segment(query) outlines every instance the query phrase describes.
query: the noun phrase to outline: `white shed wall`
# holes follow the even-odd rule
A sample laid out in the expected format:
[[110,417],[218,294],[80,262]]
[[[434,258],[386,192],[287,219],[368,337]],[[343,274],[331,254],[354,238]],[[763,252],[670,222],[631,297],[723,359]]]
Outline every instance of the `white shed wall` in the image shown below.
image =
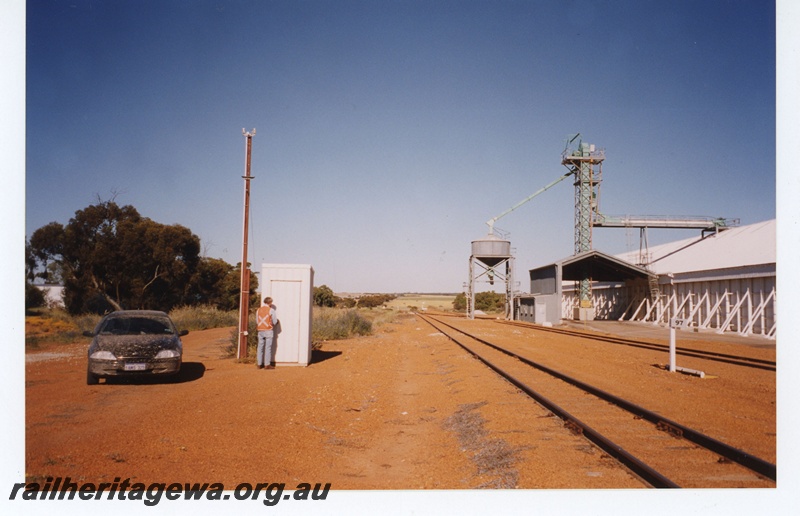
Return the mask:
[[[652,298],[648,284],[609,289],[593,288],[593,299],[597,318],[643,321],[667,325],[673,316],[687,321],[688,326],[701,329],[715,329],[718,333],[733,332],[743,335],[757,334],[775,339],[776,325],[776,223],[775,219],[728,230],[713,235],[696,237],[649,248],[652,259],[649,269],[659,275],[658,299]],[[571,318],[572,308],[577,302],[571,285],[564,284],[561,301],[563,318]],[[618,258],[635,263],[636,253],[619,254]]]
[[[718,333],[733,332],[742,335],[758,335],[775,339],[776,325],[776,277],[774,273],[749,274],[744,272],[738,277],[728,277],[717,280],[682,281],[663,278],[659,286],[660,294],[657,302],[651,299],[646,286],[626,287],[603,289],[593,289],[593,300],[598,318],[640,321],[667,325],[672,317],[683,319],[688,327],[702,329],[715,329]],[[562,313],[564,318],[568,318],[572,308],[576,303],[575,291],[565,289],[562,296]]]
[[64,285],[45,284],[43,285],[35,285],[45,294],[45,301],[48,307],[64,307],[64,302],[63,297]]
[[274,348],[274,360],[277,365],[309,365],[311,358],[311,330],[313,295],[313,267],[305,264],[262,264],[261,284],[261,303],[265,297],[272,297],[279,323],[275,333]]

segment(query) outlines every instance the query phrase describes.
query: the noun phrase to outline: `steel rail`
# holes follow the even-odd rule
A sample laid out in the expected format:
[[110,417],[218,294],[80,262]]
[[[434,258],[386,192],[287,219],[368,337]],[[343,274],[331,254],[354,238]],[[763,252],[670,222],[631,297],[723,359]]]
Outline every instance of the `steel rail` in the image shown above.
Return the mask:
[[[513,385],[524,392],[558,417],[564,421],[564,425],[572,431],[582,435],[624,465],[644,481],[656,488],[676,488],[680,487],[669,479],[628,452],[624,449],[595,430],[543,395],[535,391],[506,371],[485,359],[451,336],[443,333],[450,339],[462,348]],[[442,332],[428,317],[417,314],[421,318],[437,330]],[[450,326],[440,321],[436,321],[441,325]]]
[[776,465],[736,448],[715,439],[626,400],[545,366],[468,333],[445,322],[434,319],[439,323],[520,361],[553,376],[609,402],[633,414],[654,424],[659,428],[667,431],[677,436],[682,437],[727,459],[737,463],[771,480],[776,481]]
[[[668,345],[652,343],[619,337],[588,333],[579,331],[541,326],[535,326],[517,321],[495,321],[499,323],[535,330],[540,330],[553,333],[575,336],[612,343],[660,351],[669,349]],[[692,350],[684,348],[677,348],[677,353],[681,355],[721,362],[765,370],[776,371],[776,362],[767,360],[702,350]]]

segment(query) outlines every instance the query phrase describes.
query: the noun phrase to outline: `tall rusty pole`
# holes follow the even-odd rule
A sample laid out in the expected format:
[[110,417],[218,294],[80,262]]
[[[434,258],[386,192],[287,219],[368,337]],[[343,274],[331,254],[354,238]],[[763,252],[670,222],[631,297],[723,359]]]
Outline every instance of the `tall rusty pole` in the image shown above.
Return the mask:
[[247,258],[248,240],[249,207],[250,189],[250,180],[254,178],[250,175],[251,157],[252,137],[256,132],[255,127],[251,132],[247,132],[242,128],[242,132],[246,139],[245,175],[241,177],[245,180],[244,193],[243,244],[241,267],[241,286],[240,309],[239,337],[237,358],[242,359],[247,357],[248,324],[249,316],[249,300],[250,296],[249,287],[250,283],[249,270]]

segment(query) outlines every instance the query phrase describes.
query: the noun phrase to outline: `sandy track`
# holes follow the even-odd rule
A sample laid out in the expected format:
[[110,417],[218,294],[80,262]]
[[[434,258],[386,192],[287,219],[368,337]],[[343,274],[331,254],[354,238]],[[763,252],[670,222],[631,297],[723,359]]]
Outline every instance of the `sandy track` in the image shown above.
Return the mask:
[[[331,483],[334,489],[602,488],[636,488],[645,486],[588,442],[565,429],[561,423],[420,320],[407,315],[379,328],[374,336],[326,343],[308,368],[284,367],[268,372],[221,356],[221,348],[228,342],[230,328],[192,332],[184,338],[184,367],[179,383],[137,382],[85,386],[86,343],[45,346],[26,362],[26,472],[28,481],[60,476],[88,482],[111,482],[117,477],[137,482],[220,482],[230,489],[240,482]],[[720,365],[714,379],[707,380],[671,375],[653,367],[653,358],[636,351],[572,342],[564,336],[529,336],[529,347],[540,359],[569,364],[570,373],[604,383],[622,395],[633,392],[644,405],[655,403],[658,410],[681,412],[680,421],[695,424],[767,460],[775,460],[775,373],[743,372]],[[488,335],[519,339],[521,330],[486,321],[463,321]],[[47,361],[34,357],[47,352]]]

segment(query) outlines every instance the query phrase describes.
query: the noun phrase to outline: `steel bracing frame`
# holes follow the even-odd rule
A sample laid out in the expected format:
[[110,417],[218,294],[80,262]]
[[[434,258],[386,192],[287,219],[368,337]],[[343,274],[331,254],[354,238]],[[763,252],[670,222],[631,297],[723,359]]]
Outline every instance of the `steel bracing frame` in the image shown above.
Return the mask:
[[[743,336],[754,335],[775,339],[777,320],[776,314],[777,300],[775,281],[773,277],[763,277],[745,278],[716,282],[703,281],[661,285],[661,294],[655,301],[650,295],[649,287],[643,283],[639,285],[605,289],[593,289],[598,318],[643,322],[658,325],[668,325],[672,317],[685,321],[684,327],[701,330],[710,330],[720,334],[733,333]],[[562,295],[562,313],[566,319],[578,302],[574,292],[565,291]]]
[[493,285],[497,281],[502,281],[505,287],[505,304],[504,317],[507,319],[513,319],[514,295],[513,287],[514,283],[513,274],[513,266],[514,260],[513,256],[509,256],[498,261],[496,264],[490,265],[482,261],[481,258],[471,255],[469,262],[469,282],[467,286],[466,300],[467,308],[467,317],[474,320],[475,310],[475,282],[484,279]]
[[[575,254],[592,250],[592,224],[598,213],[599,191],[602,178],[602,163],[605,157],[605,152],[601,149],[595,149],[594,145],[581,142],[575,151],[565,150],[562,156],[562,165],[566,166],[575,177],[575,207],[574,250]],[[587,270],[578,284],[579,292],[579,307],[584,308],[592,308],[591,278]]]

